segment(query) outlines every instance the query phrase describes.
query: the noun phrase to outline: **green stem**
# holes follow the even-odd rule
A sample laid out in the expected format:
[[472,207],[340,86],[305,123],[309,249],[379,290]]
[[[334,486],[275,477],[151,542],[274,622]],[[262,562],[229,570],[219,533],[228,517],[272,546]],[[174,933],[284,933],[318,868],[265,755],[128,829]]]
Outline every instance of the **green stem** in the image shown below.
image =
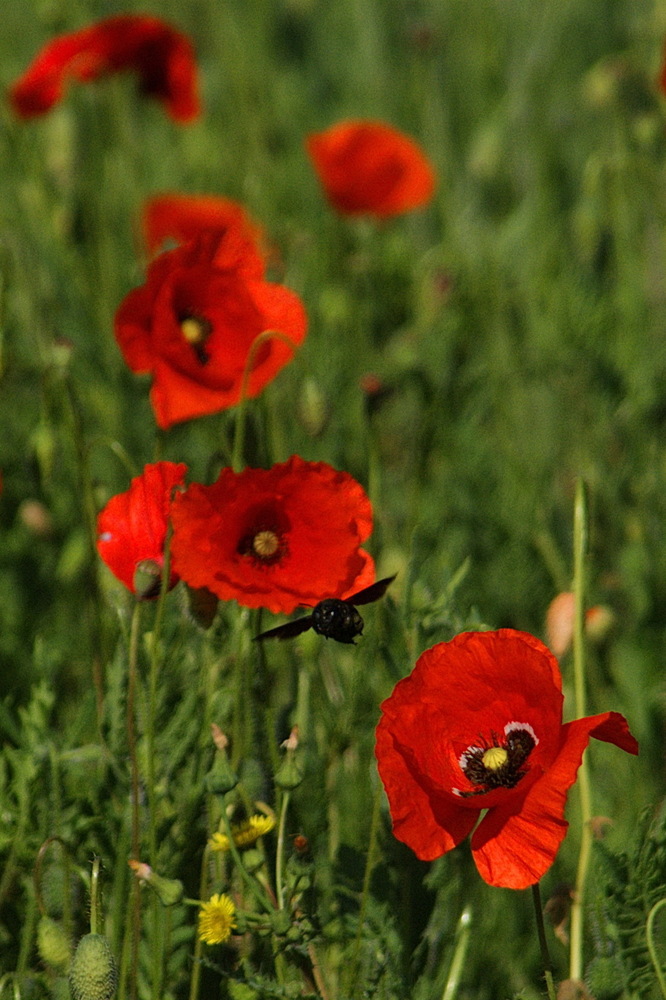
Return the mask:
[[447,978],[442,995],[442,1000],[454,1000],[457,993],[471,935],[471,909],[468,905],[461,913],[456,931],[454,946],[454,951]]
[[243,459],[246,417],[246,408],[250,378],[254,368],[255,359],[259,351],[264,344],[273,339],[281,341],[289,347],[295,355],[297,351],[297,346],[289,337],[277,330],[266,330],[259,334],[254,340],[249,350],[241,382],[239,399],[236,411],[236,419],[232,457],[232,467],[235,472],[240,472],[243,466]]
[[[201,958],[203,947],[203,943],[197,932],[195,936],[195,942],[194,953],[192,961],[192,973],[190,983],[189,1000],[197,1000],[199,992],[199,988],[201,972]],[[203,852],[200,874],[199,894],[201,900],[207,899],[208,893],[208,869],[209,849],[207,845]],[[188,899],[183,901],[191,906],[194,901]],[[200,907],[200,901],[196,901],[196,905]]]
[[[574,578],[575,612],[573,646],[574,685],[576,718],[584,718],[586,713],[585,666],[585,594],[586,590],[585,567],[587,548],[587,501],[585,485],[580,479],[577,485],[574,512]],[[581,838],[574,896],[571,914],[570,979],[577,980],[582,979],[583,963],[583,910],[585,885],[591,850],[591,797],[589,771],[584,756],[578,774],[578,789],[581,817]]]
[[556,1000],[556,993],[553,980],[552,965],[548,948],[543,917],[543,909],[541,899],[539,883],[532,885],[532,896],[534,905],[538,936],[544,971],[544,976],[547,988],[549,1000]]
[[235,844],[228,815],[226,809],[222,809],[222,819],[227,837],[229,842],[229,848],[236,867],[243,881],[262,910],[270,914],[274,909],[269,899],[260,891],[259,884],[248,872],[244,865],[239,852]]
[[[160,662],[161,643],[160,641],[170,577],[170,546],[172,530],[169,522],[167,529],[164,546],[164,560],[161,575],[161,583],[152,631],[150,653],[148,707],[146,723],[147,792],[148,812],[148,851],[149,863],[157,868],[157,813],[155,732],[157,709],[157,693]],[[163,977],[163,958],[166,948],[164,937],[163,913],[157,898],[153,896],[151,904],[154,946],[152,950],[152,1000],[159,1000],[163,993],[162,981]]]
[[380,812],[383,789],[381,784],[377,781],[373,802],[365,869],[358,919],[357,930],[349,968],[349,981],[350,989],[356,994],[356,982],[359,973],[361,945],[370,890],[370,882],[375,863],[375,857],[379,827]]
[[666,904],[666,897],[658,901],[651,909],[648,916],[646,927],[646,934],[648,949],[662,996],[666,999],[666,979],[654,943],[654,924],[657,914]]
[[165,609],[166,597],[169,588],[171,525],[169,524],[164,545],[164,560],[161,577],[161,584],[153,626],[152,635],[149,674],[149,694],[146,727],[147,783],[147,793],[149,812],[149,863],[155,867],[157,863],[157,826],[155,761],[156,755],[154,747],[158,680],[160,661],[160,638]]
[[[141,603],[137,600],[134,606],[131,623],[128,662],[128,686],[126,720],[128,747],[131,771],[131,859],[140,860],[139,772],[137,750],[136,717],[136,699],[138,675],[138,647],[140,631]],[[137,994],[139,938],[140,940],[140,901],[137,879],[132,879],[130,889],[131,927],[131,968],[130,997],[135,998]]]
[[78,398],[71,380],[68,376],[64,382],[65,395],[69,408],[72,427],[72,434],[81,491],[82,512],[88,537],[91,561],[89,570],[90,596],[87,610],[91,620],[90,624],[92,635],[91,643],[92,671],[96,700],[97,728],[103,743],[101,732],[104,710],[104,665],[107,659],[104,641],[104,631],[101,627],[102,613],[102,602],[99,583],[99,566],[97,554],[97,512],[92,480],[90,472],[89,447],[86,443],[83,418]]
[[285,789],[282,796],[281,809],[278,828],[276,859],[276,893],[278,906],[281,911],[284,907],[284,889],[283,880],[284,858],[284,845],[285,837],[286,819],[290,798],[290,791]]
[[101,915],[99,911],[99,894],[100,861],[99,857],[95,857],[92,865],[90,898],[90,934],[98,934],[101,926]]

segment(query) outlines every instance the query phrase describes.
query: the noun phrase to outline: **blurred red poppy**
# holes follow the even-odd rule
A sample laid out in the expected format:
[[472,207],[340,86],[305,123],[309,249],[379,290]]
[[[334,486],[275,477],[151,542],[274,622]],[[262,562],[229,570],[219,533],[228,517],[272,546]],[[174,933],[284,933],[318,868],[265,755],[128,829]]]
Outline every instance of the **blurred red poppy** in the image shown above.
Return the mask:
[[143,206],[141,223],[143,238],[148,251],[152,255],[169,239],[180,245],[196,238],[205,230],[216,230],[221,236],[230,228],[237,227],[259,247],[264,236],[261,227],[251,219],[241,204],[229,198],[209,195],[191,195],[176,193],[163,193],[147,199]]
[[360,547],[372,531],[372,507],[363,489],[350,475],[321,462],[308,462],[294,455],[288,461],[266,470],[249,468],[237,474],[226,467],[213,485],[193,484],[175,500],[172,516],[173,529],[172,552],[181,577],[192,587],[205,586],[223,600],[233,599],[246,607],[264,607],[273,612],[291,612],[299,605],[314,605],[325,597],[345,597],[374,582],[374,564],[370,555]]
[[[98,551],[101,558],[118,579],[139,598],[157,597],[161,586],[161,571],[164,565],[164,549],[168,522],[174,488],[183,485],[187,468],[186,464],[163,461],[145,466],[143,473],[132,480],[129,490],[111,498],[98,517]],[[169,587],[173,587],[179,578],[175,573],[170,572]]]
[[[395,836],[413,849],[419,858],[431,861],[455,847],[475,828],[470,845],[481,877],[491,885],[519,889],[536,883],[551,866],[568,825],[563,816],[567,793],[574,781],[590,736],[613,744],[634,755],[639,747],[621,714],[609,712],[563,724],[561,679],[556,659],[538,639],[521,632],[505,629],[496,632],[464,633],[421,654],[411,675],[399,682],[381,707],[383,715],[377,729],[376,756],[389,801]],[[487,811],[477,826],[481,812]]]
[[86,82],[120,71],[130,69],[138,72],[140,92],[162,102],[168,114],[177,122],[184,123],[195,119],[200,113],[196,65],[192,45],[187,36],[157,17],[127,14],[109,17],[79,30],[56,37],[43,47],[26,71],[10,88],[9,96],[16,113],[25,119],[43,114],[62,99],[66,85],[71,80]]
[[264,262],[251,240],[235,227],[222,235],[212,230],[192,241],[156,257],[148,267],[146,283],[126,295],[115,316],[115,335],[127,363],[135,373],[152,373],[151,401],[159,427],[166,428],[175,423],[235,406],[240,399],[243,376],[254,340],[264,331],[276,331],[285,336],[294,347],[277,337],[267,338],[253,355],[246,394],[256,397],[290,360],[306,336],[307,322],[304,307],[296,294],[285,287],[264,281]]
[[353,215],[368,214],[384,217],[400,214],[425,205],[431,199],[435,186],[435,174],[433,166],[416,142],[396,129],[381,122],[352,120],[341,122],[320,133],[311,134],[306,141],[306,147],[328,200],[341,213]]

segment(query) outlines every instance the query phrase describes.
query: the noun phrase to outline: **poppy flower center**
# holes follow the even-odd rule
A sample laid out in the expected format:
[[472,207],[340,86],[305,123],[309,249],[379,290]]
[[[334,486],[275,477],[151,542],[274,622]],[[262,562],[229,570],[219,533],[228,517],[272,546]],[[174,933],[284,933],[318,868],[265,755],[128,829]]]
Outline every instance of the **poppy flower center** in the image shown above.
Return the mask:
[[254,537],[252,541],[252,548],[256,555],[262,558],[269,558],[277,552],[280,546],[280,541],[278,535],[274,532],[270,530],[260,530]]
[[191,346],[199,362],[204,365],[210,360],[210,356],[205,348],[205,344],[212,332],[213,327],[209,320],[204,317],[193,315],[186,315],[179,320],[180,329],[186,343]]
[[287,541],[289,529],[289,522],[282,512],[271,507],[262,507],[251,512],[246,522],[246,528],[241,535],[237,547],[238,555],[248,557],[258,565],[263,567],[272,565],[281,561],[288,551]]
[[500,788],[513,789],[529,771],[528,760],[532,751],[539,741],[532,727],[526,723],[510,722],[505,727],[502,737],[493,732],[490,742],[483,740],[481,745],[471,745],[460,755],[459,764],[467,779],[474,785],[478,786],[478,790],[467,791],[453,789],[454,793],[462,797],[476,796]]

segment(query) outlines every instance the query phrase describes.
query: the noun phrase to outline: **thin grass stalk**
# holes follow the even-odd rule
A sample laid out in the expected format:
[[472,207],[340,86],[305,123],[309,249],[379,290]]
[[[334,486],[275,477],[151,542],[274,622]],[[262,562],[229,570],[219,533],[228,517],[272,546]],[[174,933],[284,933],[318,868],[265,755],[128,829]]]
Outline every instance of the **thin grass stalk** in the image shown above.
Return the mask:
[[[190,980],[189,1000],[198,1000],[201,971],[201,959],[203,943],[198,933],[195,936],[195,941],[194,952],[192,960],[192,972]],[[199,895],[201,900],[208,898],[208,863],[210,851],[207,843],[203,852],[200,873]]]
[[157,683],[159,674],[160,652],[160,638],[170,577],[170,544],[172,531],[170,522],[168,523],[164,546],[164,560],[161,577],[161,583],[153,626],[149,673],[149,694],[146,727],[147,768],[147,793],[149,812],[149,865],[156,865],[157,837],[157,824],[155,790],[156,786],[155,765],[155,728],[157,705]]
[[238,871],[241,878],[252,896],[262,910],[270,915],[273,911],[273,907],[270,900],[259,888],[259,884],[249,873],[244,865],[240,854],[234,840],[230,821],[226,809],[222,809],[222,816],[223,824],[225,828],[225,832],[228,839],[229,847],[235,866]]
[[[157,711],[157,685],[159,674],[161,644],[160,640],[170,577],[170,546],[172,530],[170,521],[167,526],[164,547],[164,559],[161,576],[160,588],[153,625],[150,657],[148,709],[146,725],[148,827],[149,834],[148,849],[149,864],[155,867],[157,863],[157,825],[155,728]],[[163,992],[162,984],[165,949],[166,945],[162,931],[162,911],[158,900],[154,895],[151,899],[151,913],[153,929],[152,970],[152,1000],[160,1000]],[[156,941],[161,941],[161,947],[157,947]]]
[[91,877],[90,900],[90,934],[98,934],[102,925],[100,910],[100,894],[99,889],[100,867],[100,860],[98,856],[93,859]]
[[557,1000],[556,995],[553,978],[552,967],[547,941],[543,917],[543,909],[541,898],[539,883],[537,882],[532,887],[532,897],[534,906],[538,937],[544,972],[544,978],[546,983],[549,1000]]
[[[581,479],[577,484],[574,511],[574,582],[575,608],[573,650],[575,707],[576,718],[583,718],[586,714],[585,641],[584,629],[585,623],[586,560],[588,525],[587,499],[585,485]],[[585,882],[590,859],[592,834],[590,824],[592,812],[589,772],[584,754],[579,771],[577,784],[580,803],[581,821],[580,847],[571,915],[570,975],[572,980],[581,980],[583,971],[583,930]]]
[[232,469],[237,473],[243,469],[243,459],[245,436],[246,416],[249,382],[253,369],[255,358],[263,344],[272,339],[276,339],[285,343],[296,355],[298,346],[286,335],[276,330],[266,330],[259,334],[251,344],[242,377],[238,404],[236,410],[236,420],[232,456]]
[[83,416],[75,389],[70,378],[66,377],[64,381],[65,396],[69,407],[77,469],[81,491],[81,507],[90,549],[90,598],[87,606],[89,615],[94,619],[90,622],[92,638],[91,642],[92,672],[96,703],[96,717],[98,734],[101,742],[104,742],[102,731],[105,689],[104,666],[106,659],[103,638],[104,633],[100,625],[102,616],[97,557],[97,512],[90,470],[90,448],[85,439]]
[[[128,750],[130,759],[131,779],[131,859],[140,860],[139,774],[137,751],[136,716],[136,698],[138,678],[138,651],[141,617],[141,603],[137,600],[134,605],[131,623],[128,662],[128,685],[126,719]],[[131,911],[131,957],[130,998],[137,997],[138,962],[140,931],[140,900],[137,880],[133,879],[130,887]]]
[[357,927],[349,969],[349,987],[352,996],[362,996],[362,991],[357,990],[360,967],[360,954],[370,889],[370,880],[374,869],[379,827],[380,810],[383,791],[381,783],[377,781],[373,802],[368,845]]
[[288,788],[283,791],[282,797],[277,839],[276,854],[276,870],[275,874],[276,882],[276,893],[278,906],[280,910],[284,909],[284,887],[283,880],[285,836],[286,820],[290,799],[290,792]]
[[442,1000],[455,1000],[458,990],[470,940],[472,920],[471,906],[467,905],[463,910],[459,918],[456,930],[453,955],[442,995]]
[[655,904],[651,909],[648,915],[646,926],[646,936],[648,949],[662,997],[666,1000],[666,979],[654,942],[654,925],[657,914],[666,904],[666,896]]

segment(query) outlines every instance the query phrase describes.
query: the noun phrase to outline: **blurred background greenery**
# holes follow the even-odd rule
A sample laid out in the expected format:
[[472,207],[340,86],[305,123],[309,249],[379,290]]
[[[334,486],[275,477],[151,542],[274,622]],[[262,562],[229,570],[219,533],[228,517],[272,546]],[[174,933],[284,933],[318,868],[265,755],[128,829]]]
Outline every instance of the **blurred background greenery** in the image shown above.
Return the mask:
[[[381,574],[400,573],[385,609],[368,612],[377,629],[358,651],[373,680],[361,691],[352,652],[326,649],[319,656],[342,672],[343,709],[329,689],[315,692],[312,710],[322,745],[341,755],[327,778],[328,802],[307,802],[314,834],[337,815],[331,879],[353,879],[368,821],[361,802],[368,788],[378,702],[424,647],[475,624],[516,627],[542,636],[548,602],[571,585],[573,496],[577,480],[584,477],[590,494],[590,602],[611,608],[614,626],[591,653],[589,711],[623,710],[641,744],[639,763],[598,754],[594,808],[617,819],[616,844],[623,845],[641,810],[663,797],[666,456],[666,104],[656,85],[666,30],[666,6],[656,0],[364,0],[164,0],[142,4],[76,0],[3,0],[0,58],[3,85],[11,83],[50,36],[121,11],[153,12],[192,35],[200,61],[204,115],[191,127],[176,127],[158,105],[138,97],[130,74],[71,89],[63,103],[42,119],[20,123],[4,103],[0,139],[0,378],[2,409],[0,527],[0,721],[10,745],[22,741],[20,714],[35,684],[45,680],[54,700],[43,723],[83,742],[95,728],[90,662],[111,660],[116,626],[113,615],[99,622],[97,587],[122,607],[122,597],[99,570],[91,542],[94,511],[155,456],[187,462],[194,479],[209,479],[228,459],[234,414],[220,414],[156,435],[145,382],[127,372],[112,335],[114,309],[145,272],[136,223],[143,198],[162,190],[223,194],[242,201],[270,235],[273,277],[301,294],[310,318],[309,338],[296,361],[250,406],[247,463],[265,465],[295,453],[348,470],[369,489],[377,521],[371,547]],[[344,117],[381,117],[415,137],[437,165],[439,189],[429,208],[383,224],[340,219],[326,206],[302,146],[305,135]],[[415,948],[421,974],[460,915],[445,903],[468,887],[468,858],[457,854],[429,874],[388,837],[373,920],[382,927],[385,906],[394,910],[396,981],[409,982]],[[526,987],[522,952],[530,918],[502,903],[504,928],[517,947],[472,960],[470,997],[498,997]],[[199,655],[198,644],[174,625],[174,643],[185,664]],[[369,395],[361,379],[371,373],[380,379],[382,393]],[[482,914],[479,935],[495,925],[497,909]],[[562,871],[576,861],[566,842]],[[277,664],[298,655],[280,649]]]

